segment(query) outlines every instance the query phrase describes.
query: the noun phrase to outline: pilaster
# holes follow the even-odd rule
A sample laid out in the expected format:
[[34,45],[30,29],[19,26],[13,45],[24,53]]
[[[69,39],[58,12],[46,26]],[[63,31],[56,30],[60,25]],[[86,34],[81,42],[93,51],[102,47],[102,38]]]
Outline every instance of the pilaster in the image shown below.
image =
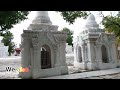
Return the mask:
[[[88,48],[88,59],[89,57],[87,65],[89,69],[94,70],[96,69],[95,54],[94,45],[94,41],[90,41],[90,39],[87,44]],[[88,65],[89,63],[89,67]]]
[[40,56],[41,58],[41,53],[38,52],[40,52],[40,48],[42,47],[38,47],[38,43],[39,45],[38,40],[38,36],[36,36],[32,38],[33,50],[33,67],[36,68],[41,68],[41,61]]
[[22,39],[22,43],[21,41],[22,45],[21,44],[22,51],[21,53],[22,59],[21,61],[22,67],[29,67],[30,65],[30,57],[27,56],[30,56],[30,43],[28,38],[27,36],[26,38],[27,34],[23,36]]
[[84,69],[87,69],[87,65],[86,58],[85,59],[86,55],[86,51],[85,48],[86,50],[85,45],[84,43],[81,48],[82,58],[82,62],[84,65]]

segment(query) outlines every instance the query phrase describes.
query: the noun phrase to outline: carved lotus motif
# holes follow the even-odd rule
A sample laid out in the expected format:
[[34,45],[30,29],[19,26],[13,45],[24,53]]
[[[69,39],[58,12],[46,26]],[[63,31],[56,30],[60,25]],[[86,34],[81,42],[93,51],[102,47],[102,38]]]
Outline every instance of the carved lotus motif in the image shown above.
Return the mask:
[[33,47],[34,45],[35,47],[38,43],[38,38],[37,37],[33,37],[32,40]]

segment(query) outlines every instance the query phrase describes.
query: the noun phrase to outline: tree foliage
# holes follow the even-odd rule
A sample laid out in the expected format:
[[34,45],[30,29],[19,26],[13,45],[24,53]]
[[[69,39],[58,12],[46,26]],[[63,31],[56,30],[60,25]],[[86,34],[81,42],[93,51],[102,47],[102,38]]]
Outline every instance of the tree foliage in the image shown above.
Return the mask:
[[[8,30],[12,28],[13,26],[14,25],[21,22],[22,21],[26,19],[27,19],[27,15],[28,15],[30,11],[0,11],[0,32],[2,35],[2,32]],[[86,18],[88,16],[88,12],[84,11],[58,11],[56,12],[60,12],[64,20],[66,20],[66,21],[70,23],[68,24],[72,24],[76,21],[74,20],[78,18],[78,17],[82,18],[80,17]]]
[[120,37],[120,13],[118,11],[118,14],[114,16],[111,15],[105,16],[103,14],[103,18],[102,23],[107,31],[111,33],[111,32],[115,34],[117,36],[115,37]]
[[[104,26],[105,30],[111,33],[114,33],[118,39],[120,38],[120,11],[118,11],[118,12],[114,17],[112,14],[106,15],[108,16],[104,16],[104,15],[101,11],[100,15],[103,17],[102,24]],[[76,21],[74,20],[78,18],[78,17],[82,18],[80,17],[86,18],[90,13],[91,12],[83,11],[59,11],[57,12],[61,12],[61,14],[64,20],[65,20],[71,24],[72,24]],[[119,41],[120,41],[120,40],[117,40]]]
[[27,15],[29,14],[29,11],[0,11],[0,33],[2,33],[4,31],[11,29],[13,26],[14,25],[18,23],[20,23],[20,21],[22,21],[26,19],[27,19]]
[[85,20],[86,18],[89,14],[87,11],[57,11],[60,12],[64,20],[66,20],[66,22],[70,23],[68,24],[73,24],[78,17],[81,18],[83,17]]
[[69,45],[73,45],[72,41],[73,43],[73,34],[74,32],[69,29],[65,27],[62,29],[62,32],[66,32],[67,33],[67,37],[66,41],[68,44]]
[[115,15],[113,17],[112,13],[111,15],[104,16],[102,12],[101,11],[102,18],[103,16],[102,24],[103,24],[106,31],[110,33],[114,33],[116,36],[116,45],[118,46],[120,43],[120,12],[119,12]]
[[12,42],[13,37],[14,38],[12,33],[9,31],[7,31],[3,36],[3,40],[2,41],[6,47],[7,45],[8,47],[9,56],[11,56],[11,53],[14,53],[15,44],[16,43]]

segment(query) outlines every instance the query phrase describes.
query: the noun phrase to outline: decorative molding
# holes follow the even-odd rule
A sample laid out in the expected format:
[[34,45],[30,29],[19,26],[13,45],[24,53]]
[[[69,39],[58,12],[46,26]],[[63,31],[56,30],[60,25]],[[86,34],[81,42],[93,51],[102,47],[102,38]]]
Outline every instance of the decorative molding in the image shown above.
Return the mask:
[[52,22],[51,23],[50,18],[45,16],[39,16],[35,18],[32,23],[35,24],[42,24],[40,23],[50,24],[51,26]]
[[55,44],[59,42],[57,40],[51,32],[50,30],[47,30],[47,37],[50,39],[53,44]]
[[34,47],[37,46],[39,41],[38,40],[38,35],[35,35],[32,39],[32,44]]

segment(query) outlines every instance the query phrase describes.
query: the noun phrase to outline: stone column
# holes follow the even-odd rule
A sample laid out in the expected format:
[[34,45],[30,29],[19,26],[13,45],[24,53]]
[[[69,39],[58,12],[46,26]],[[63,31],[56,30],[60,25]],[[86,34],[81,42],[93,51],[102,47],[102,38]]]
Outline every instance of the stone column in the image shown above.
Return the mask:
[[[80,64],[81,63],[80,60],[82,56],[82,51],[79,45],[77,48],[77,60]],[[79,50],[79,48],[80,48],[80,49]],[[80,52],[80,50],[81,50],[81,51]],[[83,59],[82,58],[82,60],[83,60]]]
[[88,54],[89,62],[92,62],[93,56],[92,55],[93,49],[92,45],[93,46],[91,41],[88,41],[87,46],[88,44]]
[[[102,47],[103,43],[102,43],[98,45],[98,52],[99,50],[98,55],[99,67],[99,69],[104,69],[104,65],[103,67],[104,63],[102,59]],[[106,50],[108,50],[108,48],[106,46]],[[107,52],[108,55],[108,51]],[[108,57],[110,56],[106,56]]]
[[[39,67],[38,56],[38,50],[39,50],[37,46],[34,46],[33,49],[33,53],[34,55],[33,60],[33,64],[34,68],[38,68]],[[40,55],[39,54],[39,56],[40,56]]]
[[33,60],[34,62],[33,56],[34,52],[33,54],[33,48],[30,48],[30,57],[31,55],[30,62],[30,66],[32,69],[33,65]]
[[22,34],[22,41],[21,44],[22,42],[21,49],[22,47],[21,58],[22,56],[21,61],[21,67],[23,68],[27,68],[30,70],[27,72],[21,72],[19,73],[19,77],[23,78],[27,78],[25,79],[30,78],[32,77],[30,65],[31,61],[30,55],[31,57],[30,52],[30,47],[31,49],[30,45],[30,41],[27,34]]
[[76,51],[76,61],[79,62],[79,49],[78,51],[79,47],[77,44]]
[[59,51],[60,51],[56,45],[54,48],[54,58],[55,64],[54,62],[55,65],[53,66],[57,67],[61,65],[60,64]]
[[114,63],[118,62],[117,61],[117,57],[115,44],[113,41],[112,46],[112,58]]
[[34,45],[33,46],[33,60],[32,73],[32,78],[38,78],[40,73],[41,65],[41,58],[38,58],[42,56],[38,54],[40,53],[38,53],[40,49],[39,50],[40,46],[38,49],[38,46]]
[[61,46],[60,50],[61,48],[61,60],[62,60],[61,64],[64,66],[66,63],[66,58],[65,53],[66,55],[65,50],[66,41],[61,41],[60,45],[61,43],[60,47]]
[[108,60],[109,58],[108,62],[111,63],[113,63],[114,59],[113,61],[113,58],[112,54],[113,56],[112,52],[113,52],[112,48],[113,48],[111,44],[108,46],[109,51],[108,49]]
[[77,51],[76,46],[76,42],[74,45],[74,60],[77,61],[76,56],[77,52],[76,54]]
[[33,50],[33,64],[34,68],[41,68],[41,54],[40,50],[41,48],[38,44],[38,36],[34,36],[36,37],[32,38]]
[[98,69],[99,69],[99,65],[100,59],[99,58],[100,54],[98,54],[99,52],[98,44],[95,44],[94,48],[95,56],[95,65],[96,63],[95,68]]
[[29,69],[30,61],[30,51],[29,40],[24,37],[24,39],[22,45],[22,58],[21,63],[22,67],[28,67]]
[[83,65],[84,63],[84,69],[87,69],[87,65],[85,59],[85,45],[83,44],[81,48],[82,60]]
[[85,46],[83,44],[81,48],[82,59],[83,63],[85,60]]
[[88,41],[88,45],[87,43],[88,49],[88,57],[89,59],[88,64],[89,62],[89,67],[88,68],[92,70],[96,69],[95,68],[95,63],[94,56],[95,54],[94,49],[94,45],[93,41]]
[[85,69],[87,69],[87,64],[89,60],[88,55],[88,46],[86,44],[85,49],[85,58],[84,63],[85,65]]
[[[61,65],[61,74],[68,74],[68,69],[66,61],[66,58],[65,53],[66,55],[65,50],[66,40],[61,40],[60,45],[60,53],[61,57],[60,55],[61,59],[60,58],[61,62],[60,61]],[[64,38],[64,37],[63,36],[63,38]]]

